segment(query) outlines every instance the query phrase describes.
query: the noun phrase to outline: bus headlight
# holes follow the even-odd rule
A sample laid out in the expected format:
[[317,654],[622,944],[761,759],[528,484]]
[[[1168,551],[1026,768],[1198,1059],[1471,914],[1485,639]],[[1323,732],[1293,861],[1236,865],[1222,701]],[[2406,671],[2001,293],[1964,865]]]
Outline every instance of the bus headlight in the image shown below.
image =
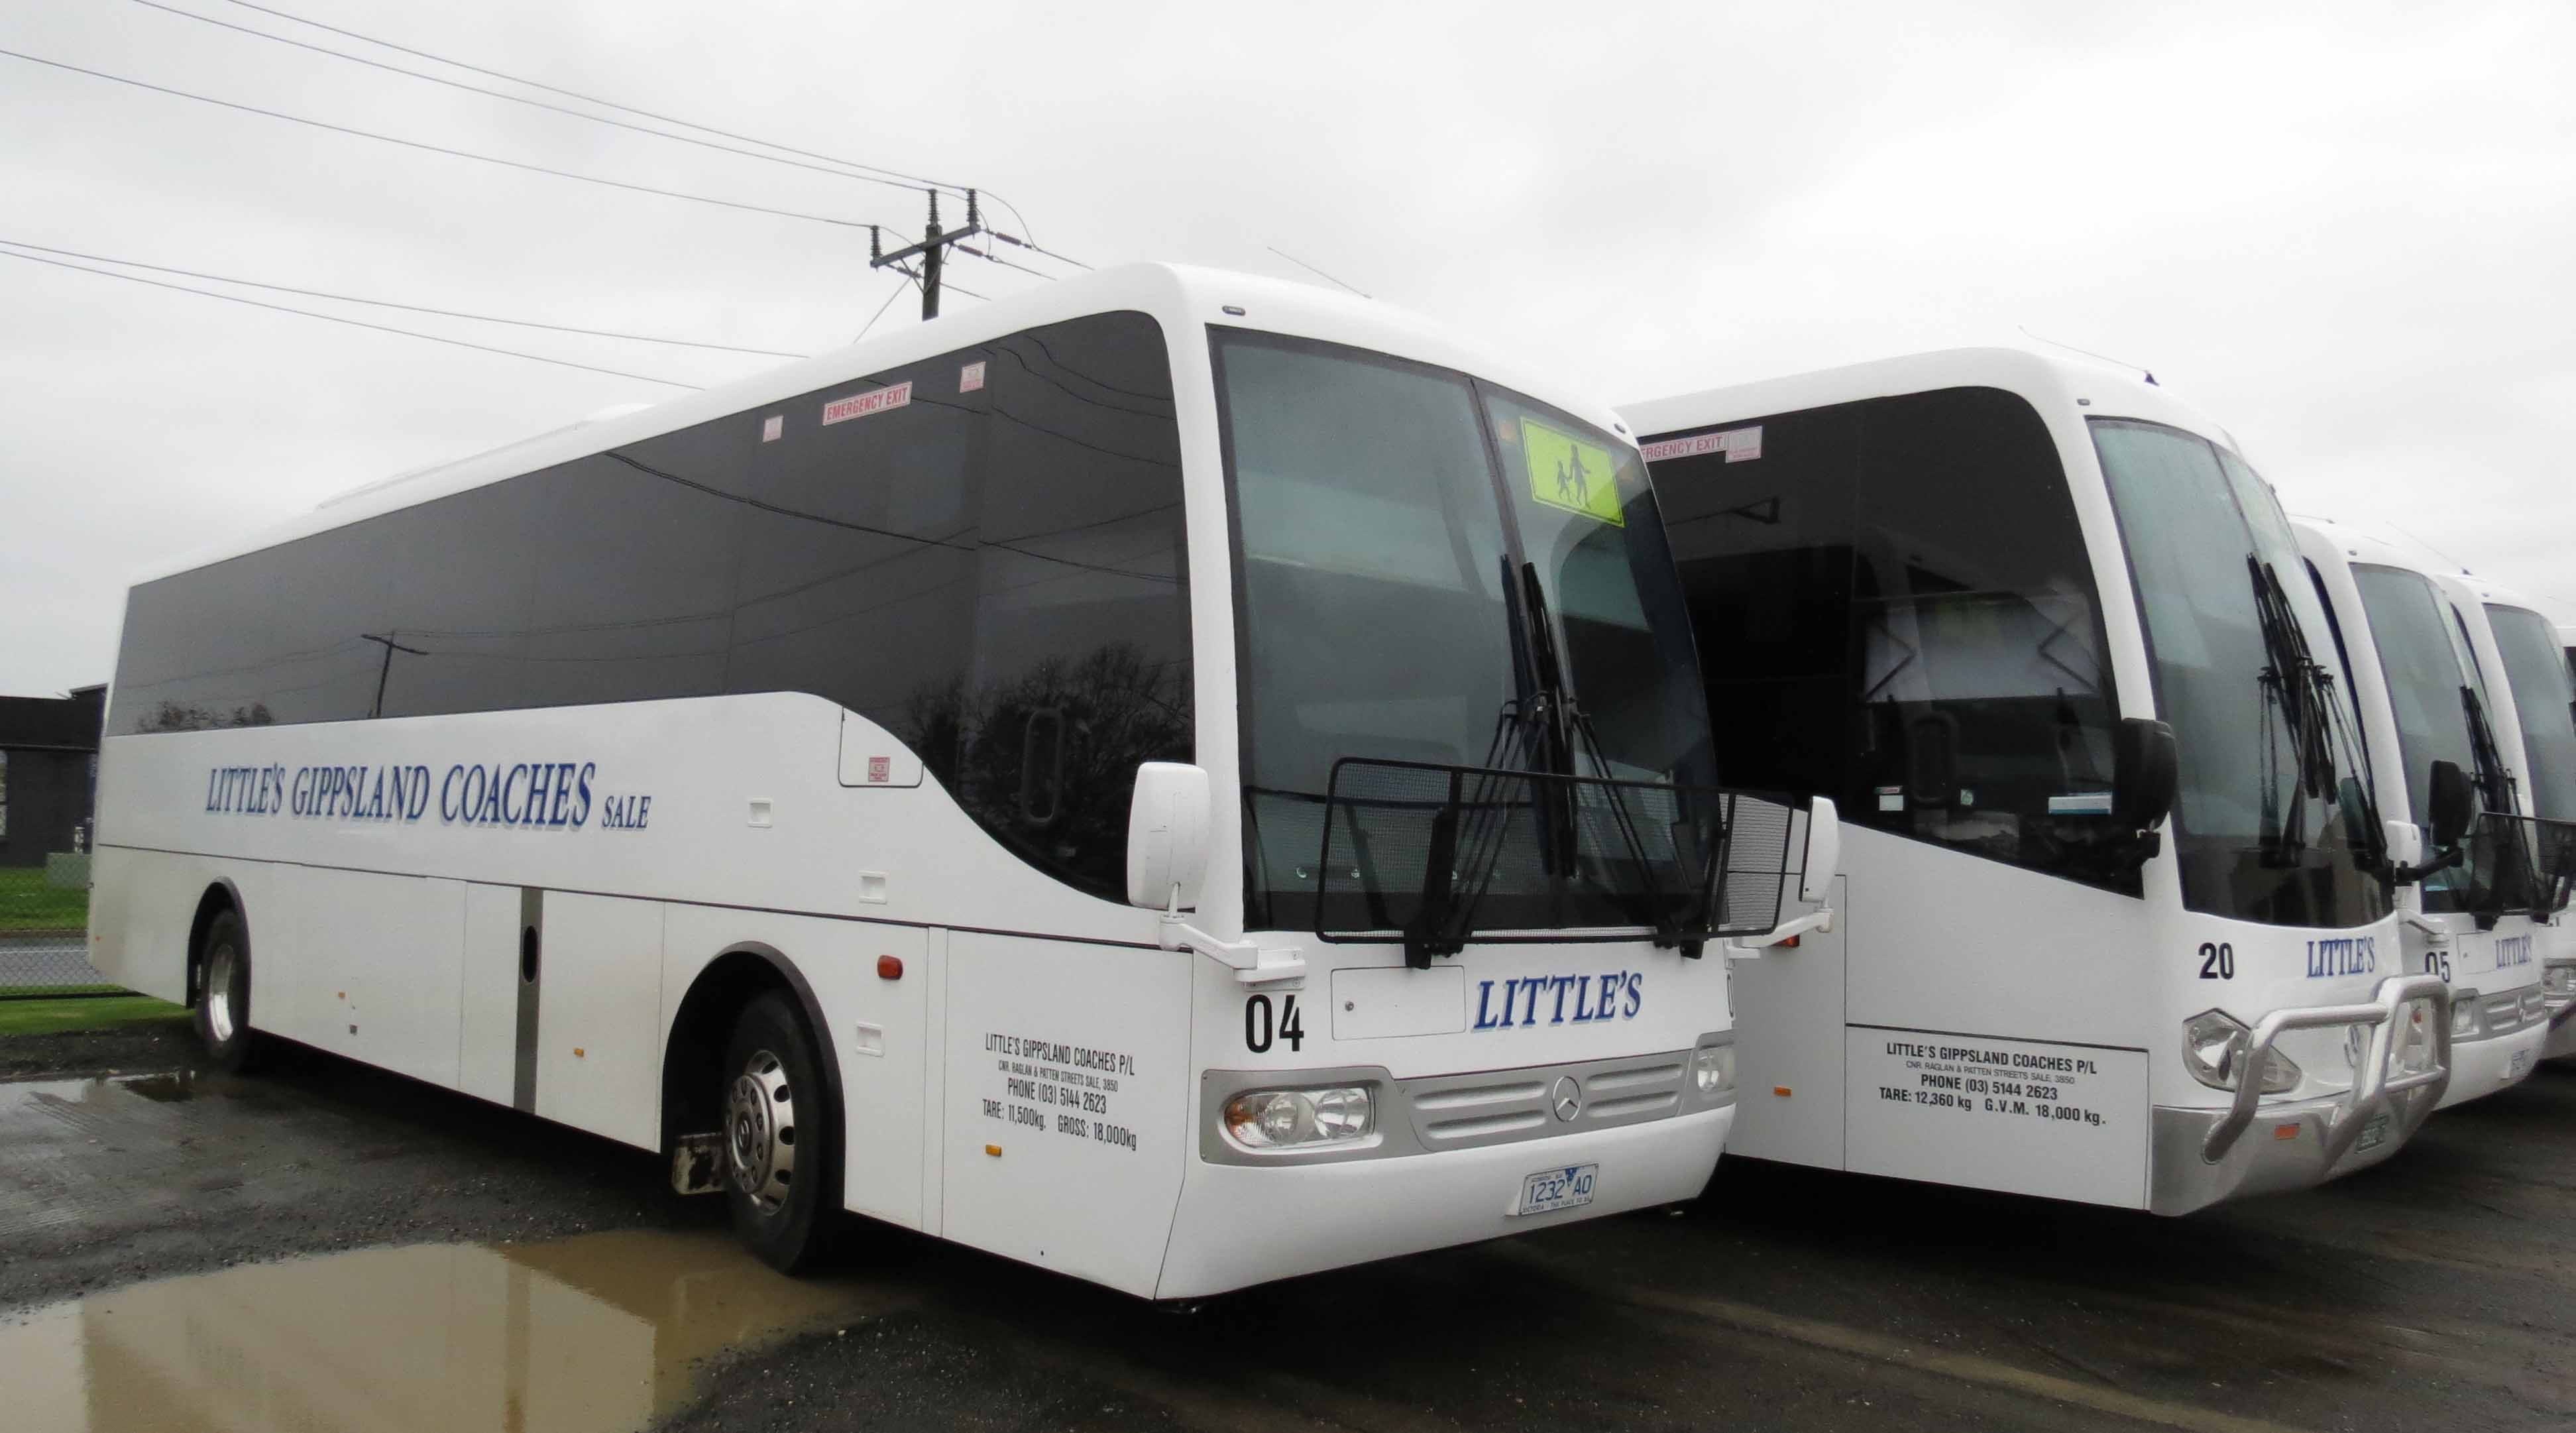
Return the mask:
[[1692,1061],[1692,1076],[1698,1092],[1703,1095],[1714,1095],[1731,1091],[1736,1084],[1736,1060],[1733,1044],[1706,1044],[1696,1048]]
[[1363,1085],[1308,1090],[1250,1091],[1233,1096],[1223,1109],[1223,1123],[1228,1134],[1237,1144],[1250,1149],[1280,1149],[1343,1142],[1363,1138],[1374,1129],[1372,1091]]
[[2457,990],[2452,993],[2452,1005],[2450,1021],[2451,1035],[2455,1040],[2474,1035],[2478,1027],[2478,993],[2474,990]]
[[2348,1025],[2344,1045],[2344,1053],[2348,1069],[2357,1076],[2361,1070],[2369,1049],[2372,1027],[2367,1024]]
[[2398,1077],[2429,1074],[2436,1066],[2434,1029],[2437,1016],[2433,1000],[2427,996],[2407,1001],[2398,1014],[2398,1029],[2390,1047],[2391,1076]]
[[[2236,1090],[2250,1041],[2250,1032],[2241,1022],[2214,1008],[2187,1019],[2184,1030],[2186,1065],[2193,1077],[2205,1085],[2222,1090]],[[2261,1076],[2260,1092],[2273,1095],[2293,1089],[2301,1082],[2301,1071],[2289,1057],[2276,1049],[2269,1052]]]

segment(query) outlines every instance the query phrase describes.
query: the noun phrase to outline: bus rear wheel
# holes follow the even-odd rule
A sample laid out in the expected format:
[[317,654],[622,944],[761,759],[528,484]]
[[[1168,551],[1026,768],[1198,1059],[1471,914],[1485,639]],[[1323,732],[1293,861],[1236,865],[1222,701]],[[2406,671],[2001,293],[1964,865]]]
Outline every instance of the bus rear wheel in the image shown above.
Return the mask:
[[786,1273],[810,1266],[822,1253],[837,1204],[837,1117],[820,1076],[820,1059],[798,1011],[782,993],[772,992],[749,1001],[738,1018],[723,1067],[725,1194],[736,1234],[765,1262]]
[[198,953],[200,991],[194,1018],[195,1027],[213,1065],[230,1073],[242,1073],[257,1066],[261,1041],[250,1025],[251,953],[246,924],[236,910],[224,910],[209,923]]

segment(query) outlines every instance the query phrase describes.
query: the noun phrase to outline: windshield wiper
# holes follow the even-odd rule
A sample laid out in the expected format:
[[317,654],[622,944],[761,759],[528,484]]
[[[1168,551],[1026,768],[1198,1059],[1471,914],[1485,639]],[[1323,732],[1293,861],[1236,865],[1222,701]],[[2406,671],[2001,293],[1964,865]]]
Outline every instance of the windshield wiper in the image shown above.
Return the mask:
[[1696,943],[1681,940],[1673,896],[1664,879],[1664,871],[1648,851],[1626,791],[1614,775],[1594,725],[1566,689],[1565,674],[1554,639],[1546,596],[1535,563],[1522,564],[1523,599],[1531,635],[1533,666],[1543,707],[1541,740],[1555,761],[1555,773],[1573,779],[1547,783],[1561,793],[1547,813],[1558,822],[1560,868],[1569,880],[1580,872],[1579,813],[1582,797],[1576,756],[1587,756],[1621,845],[1639,877],[1635,892],[1614,891],[1660,946],[1681,946],[1685,955],[1698,955]]
[[[2246,557],[2267,664],[2257,679],[2269,699],[2263,737],[2263,781],[2261,827],[2265,862],[2277,867],[2295,865],[2306,844],[2306,809],[2299,796],[2331,801],[2335,793],[2335,766],[2321,670],[2313,659],[2276,571],[2252,551]],[[2280,809],[2278,773],[2272,761],[2276,743],[2269,729],[2269,707],[2277,707],[2285,720],[2296,770],[2286,818]]]

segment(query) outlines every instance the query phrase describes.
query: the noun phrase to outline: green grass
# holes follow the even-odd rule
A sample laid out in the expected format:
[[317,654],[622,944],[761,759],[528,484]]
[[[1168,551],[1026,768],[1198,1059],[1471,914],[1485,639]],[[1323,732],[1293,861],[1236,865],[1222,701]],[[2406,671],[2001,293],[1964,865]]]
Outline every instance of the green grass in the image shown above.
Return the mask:
[[0,1036],[50,1034],[159,1021],[170,1023],[174,1031],[185,1030],[189,1014],[186,1008],[147,997],[132,996],[112,997],[89,996],[54,999],[22,999],[0,1000]]
[[85,931],[88,912],[88,892],[84,889],[64,889],[47,885],[43,868],[0,868],[0,931],[49,930]]

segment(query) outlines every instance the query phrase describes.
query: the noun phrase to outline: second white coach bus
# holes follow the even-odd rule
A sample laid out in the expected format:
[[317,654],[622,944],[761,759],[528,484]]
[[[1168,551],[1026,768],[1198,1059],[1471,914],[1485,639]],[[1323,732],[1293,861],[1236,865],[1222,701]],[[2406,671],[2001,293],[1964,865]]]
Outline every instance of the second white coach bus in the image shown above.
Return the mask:
[[2497,734],[2511,768],[2518,772],[2537,889],[2534,916],[2548,1029],[2540,1055],[2544,1060],[2576,1057],[2576,915],[2569,910],[2576,895],[2576,686],[2564,661],[2558,632],[2527,597],[2497,583],[2466,573],[2442,573],[2435,578],[2463,614],[2484,613],[2483,628],[2472,615],[2466,622],[2477,657],[2491,676]]
[[2389,856],[2328,628],[2283,512],[2223,431],[2137,374],[2011,350],[1962,350],[1909,357],[1628,406],[1652,470],[1689,599],[1729,781],[1834,799],[1842,827],[1836,928],[1737,965],[1741,1101],[1731,1154],[2177,1214],[2246,1194],[2303,1186],[2388,1158],[2432,1109],[2448,1073],[2443,982],[2401,970]]
[[1145,1296],[1173,1298],[1693,1196],[1722,1149],[1735,1092],[1723,942],[1778,925],[1792,812],[1720,792],[1686,615],[1642,461],[1609,412],[1487,365],[1419,322],[1311,287],[1148,265],[1061,283],[737,384],[378,486],[131,590],[105,748],[94,930],[98,966],[136,989],[191,1002],[223,1062],[281,1036],[672,1156],[682,1187],[721,1189],[746,1240],[790,1268],[844,1208]]
[[2540,900],[2515,760],[2502,743],[2491,686],[2474,649],[2470,621],[2483,630],[2486,616],[2475,604],[2461,610],[2422,565],[2392,545],[2334,522],[2301,517],[2293,527],[2332,626],[2384,812],[2411,827],[2401,839],[2397,859],[2417,866],[2422,877],[2397,891],[2405,967],[2437,975],[2449,984],[2453,1074],[2442,1101],[2444,1108],[2492,1093],[2526,1077],[2535,1066],[2546,1027],[2533,911]]

